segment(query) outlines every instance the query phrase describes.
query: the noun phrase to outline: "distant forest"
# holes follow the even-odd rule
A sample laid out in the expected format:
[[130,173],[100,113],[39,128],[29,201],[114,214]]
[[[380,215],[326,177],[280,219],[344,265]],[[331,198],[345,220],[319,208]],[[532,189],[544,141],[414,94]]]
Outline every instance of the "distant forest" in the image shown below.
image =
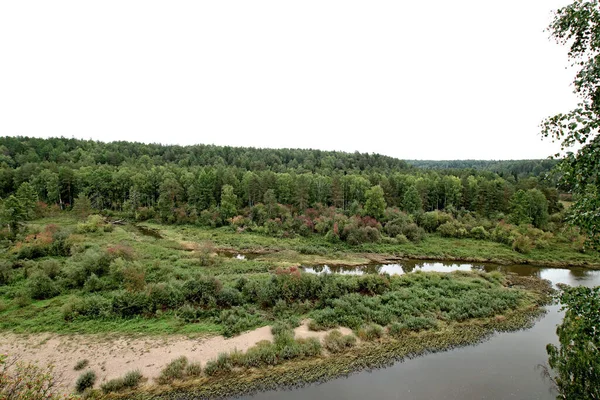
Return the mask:
[[[474,212],[480,217],[498,219],[512,212],[516,193],[534,190],[538,191],[529,198],[546,198],[548,213],[559,212],[558,193],[549,173],[556,162],[549,160],[500,161],[407,161],[375,154],[293,149],[262,149],[206,145],[183,146],[119,142],[105,143],[96,141],[61,138],[42,139],[23,137],[1,137],[0,142],[0,196],[5,199],[24,185],[44,204],[69,209],[78,197],[85,198],[94,209],[129,213],[139,219],[156,218],[164,222],[194,222],[211,220],[211,225],[220,225],[246,207],[245,215],[252,215],[251,208],[258,205],[283,206],[293,215],[304,214],[308,208],[329,207],[344,211],[348,215],[367,215],[379,219],[386,208],[396,208],[412,215],[437,210]],[[521,207],[528,207],[524,195],[520,193]],[[265,217],[283,217],[280,212],[271,212]],[[224,208],[223,196],[228,199]]]

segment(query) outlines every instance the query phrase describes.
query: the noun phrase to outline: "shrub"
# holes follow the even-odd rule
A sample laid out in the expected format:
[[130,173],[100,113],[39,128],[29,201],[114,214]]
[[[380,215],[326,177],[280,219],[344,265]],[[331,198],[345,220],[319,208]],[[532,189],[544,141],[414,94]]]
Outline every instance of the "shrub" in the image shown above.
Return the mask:
[[114,294],[112,300],[112,312],[116,315],[125,318],[130,318],[149,313],[151,309],[151,302],[146,292],[139,292],[119,291]]
[[412,316],[408,316],[404,321],[404,323],[408,329],[415,331],[425,330],[429,329],[433,329],[437,327],[437,321],[431,318],[424,317],[418,316],[419,317]]
[[41,271],[37,271],[33,276],[29,278],[28,282],[28,286],[30,291],[31,297],[35,299],[44,299],[51,298],[57,296],[60,292],[57,285],[44,273]]
[[232,366],[229,357],[228,353],[220,353],[216,360],[211,360],[206,363],[204,370],[206,375],[212,376],[223,373],[227,373],[231,371]]
[[111,392],[115,392],[120,391],[126,389],[131,389],[135,388],[140,384],[143,379],[143,376],[139,370],[135,370],[127,373],[122,377],[110,380],[101,385],[101,390],[106,394]]
[[73,300],[68,302],[62,307],[61,312],[64,320],[68,321],[72,321],[80,317],[87,319],[95,319],[109,316],[112,305],[111,300],[110,300],[100,295],[89,295],[91,296],[78,297]]
[[92,273],[85,282],[83,286],[84,291],[88,292],[89,293],[102,291],[103,287],[104,289],[104,284],[96,274]]
[[240,291],[234,288],[230,287],[225,287],[217,294],[217,304],[222,307],[229,307],[241,305],[243,303],[243,299],[242,295]]
[[96,381],[97,377],[95,372],[90,370],[85,372],[79,376],[76,382],[75,386],[78,393],[83,393],[87,389],[93,387]]
[[337,353],[345,351],[346,349],[354,346],[356,342],[356,337],[352,335],[344,335],[338,330],[334,330],[324,337],[324,346],[329,352],[333,353]]
[[201,305],[212,305],[216,303],[216,299],[222,288],[222,283],[218,280],[212,277],[197,277],[197,278],[186,281],[182,288],[185,300],[192,304]]
[[77,371],[83,370],[84,368],[88,366],[89,362],[90,361],[86,359],[82,359],[77,362],[74,367],[74,370]]
[[524,253],[524,254],[528,253],[532,250],[533,246],[533,241],[528,237],[524,235],[518,235],[514,240],[512,244],[512,249],[520,253]]
[[233,336],[242,332],[260,325],[263,321],[262,317],[258,314],[255,308],[248,306],[236,307],[220,312],[219,321],[223,326],[223,335],[227,337]]
[[410,223],[403,228],[402,233],[407,238],[412,242],[417,243],[421,241],[424,237],[425,236],[425,232],[423,228],[421,228],[414,223]]
[[300,356],[307,357],[313,357],[321,354],[322,345],[318,338],[308,338],[306,339],[297,339],[296,342],[299,347],[299,352]]
[[13,268],[11,263],[7,261],[1,259],[0,264],[0,285],[5,285],[10,283],[12,278],[13,272]]
[[398,244],[406,244],[410,242],[408,238],[403,234],[397,234],[395,238]]
[[470,232],[470,236],[476,239],[483,240],[487,239],[489,236],[489,234],[483,226],[477,226],[472,228]]
[[248,367],[259,367],[263,365],[276,365],[278,362],[278,352],[276,346],[272,343],[266,340],[259,342],[254,346],[247,350],[247,352],[243,355],[242,360],[243,366]]
[[193,377],[197,377],[201,375],[202,371],[202,368],[200,363],[190,363],[186,366],[185,371],[185,376]]
[[157,377],[157,382],[161,384],[167,384],[172,382],[177,379],[183,379],[185,370],[188,365],[188,361],[186,357],[182,356],[172,361],[164,368],[162,370],[158,378]]
[[392,336],[397,337],[403,334],[404,333],[409,331],[409,329],[407,325],[403,323],[395,322],[390,325],[389,330],[389,334]]
[[66,396],[59,394],[60,388],[60,382],[54,375],[54,368],[52,365],[45,367],[40,367],[36,364],[19,362],[13,363],[13,360],[9,360],[6,355],[0,354],[0,398],[8,400],[60,400],[75,399],[78,397],[72,396]]
[[379,325],[375,324],[369,324],[361,327],[358,331],[358,336],[361,340],[368,341],[372,341],[383,337],[384,332],[383,328]]

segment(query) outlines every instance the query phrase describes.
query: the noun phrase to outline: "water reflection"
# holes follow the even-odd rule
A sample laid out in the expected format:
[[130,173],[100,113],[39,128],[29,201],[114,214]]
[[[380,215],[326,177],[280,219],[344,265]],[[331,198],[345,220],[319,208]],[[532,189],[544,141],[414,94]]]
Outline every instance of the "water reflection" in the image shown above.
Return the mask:
[[600,283],[600,272],[580,267],[564,268],[557,268],[539,267],[532,265],[501,265],[480,263],[474,264],[431,261],[405,261],[401,263],[387,264],[372,264],[361,266],[330,266],[326,265],[316,266],[303,266],[303,270],[308,273],[321,274],[330,273],[348,275],[381,274],[400,275],[419,271],[428,272],[445,272],[478,270],[488,272],[498,271],[504,273],[510,273],[522,276],[534,276],[549,280],[555,283],[565,283],[571,285],[579,285],[594,282]]

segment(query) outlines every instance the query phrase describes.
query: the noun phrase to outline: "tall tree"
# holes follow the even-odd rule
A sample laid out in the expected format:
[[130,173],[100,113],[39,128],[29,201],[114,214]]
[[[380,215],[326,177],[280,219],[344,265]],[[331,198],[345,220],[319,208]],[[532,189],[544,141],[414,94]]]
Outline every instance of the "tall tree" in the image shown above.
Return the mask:
[[549,27],[552,37],[560,44],[569,46],[568,58],[577,71],[573,83],[575,92],[581,101],[573,110],[547,118],[542,124],[542,135],[561,142],[562,150],[577,147],[576,151],[567,151],[558,167],[562,174],[563,184],[567,185],[576,195],[570,218],[572,222],[586,231],[593,245],[600,247],[600,201],[598,195],[600,184],[600,138],[598,134],[600,129],[600,8],[598,0],[575,0],[574,2],[555,11],[553,20]]
[[225,220],[229,219],[233,217],[237,214],[237,198],[231,185],[224,185],[222,189],[220,211],[221,217]]
[[38,197],[36,192],[32,185],[27,182],[23,182],[19,187],[16,193],[16,196],[20,203],[23,210],[23,214],[24,218],[29,220],[33,218],[35,214]]
[[377,219],[381,219],[387,206],[386,202],[384,198],[384,192],[381,186],[377,185],[370,188],[366,193],[366,200],[364,209],[364,213],[367,215]]

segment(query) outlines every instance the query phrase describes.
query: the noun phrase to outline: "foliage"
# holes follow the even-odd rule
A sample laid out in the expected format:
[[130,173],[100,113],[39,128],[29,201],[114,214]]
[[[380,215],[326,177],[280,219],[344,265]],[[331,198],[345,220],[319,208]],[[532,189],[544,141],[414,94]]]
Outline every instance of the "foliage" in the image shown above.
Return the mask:
[[324,347],[331,353],[337,353],[342,352],[349,348],[353,347],[356,343],[356,337],[353,335],[344,335],[338,330],[332,330],[324,339]]
[[575,94],[581,99],[576,108],[566,113],[561,113],[546,119],[542,124],[542,135],[560,141],[563,150],[576,146],[577,150],[566,152],[558,167],[563,184],[576,194],[571,222],[583,229],[588,234],[590,242],[596,246],[600,246],[600,210],[597,192],[600,185],[600,137],[598,133],[600,126],[600,58],[600,10],[597,0],[575,0],[570,4],[555,11],[554,18],[549,27],[552,37],[560,44],[569,46],[568,59],[578,69],[573,82]]
[[188,359],[184,356],[182,356],[172,361],[163,368],[158,378],[157,377],[157,382],[161,384],[167,384],[172,382],[177,379],[179,380],[184,378],[186,370],[189,364]]
[[116,392],[128,389],[133,389],[139,386],[139,384],[144,380],[143,376],[139,370],[135,370],[127,373],[122,377],[113,379],[106,382],[101,385],[101,390],[106,394],[112,392]]
[[4,400],[45,400],[74,399],[77,397],[71,396],[64,396],[59,393],[59,383],[54,374],[54,367],[51,365],[45,367],[41,367],[36,364],[19,362],[9,358],[5,355],[0,355],[0,397]]
[[579,286],[563,288],[558,298],[566,311],[563,321],[557,328],[557,333],[559,340],[559,345],[548,344],[549,365],[556,374],[553,380],[562,398],[569,399],[595,399],[600,398],[600,330],[600,287],[588,288]]
[[77,393],[83,393],[87,389],[93,387],[96,381],[97,377],[95,371],[88,370],[80,375],[77,380],[75,386]]

